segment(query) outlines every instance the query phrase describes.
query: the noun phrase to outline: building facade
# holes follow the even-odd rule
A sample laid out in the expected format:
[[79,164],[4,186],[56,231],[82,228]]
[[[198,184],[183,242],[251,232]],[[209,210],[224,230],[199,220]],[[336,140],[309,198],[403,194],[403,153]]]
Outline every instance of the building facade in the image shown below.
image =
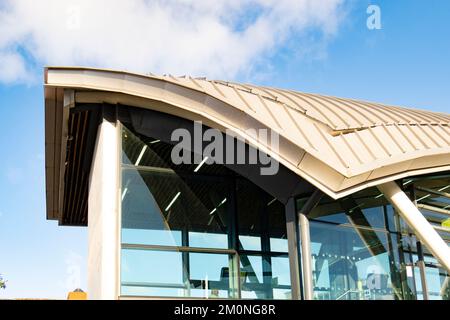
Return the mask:
[[[264,87],[186,77],[143,75],[100,69],[49,67],[45,74],[47,219],[59,220],[60,225],[87,226],[89,235],[88,296],[93,299],[166,298],[389,300],[450,299],[450,239],[450,115]],[[180,137],[184,134],[192,139],[180,146]]]

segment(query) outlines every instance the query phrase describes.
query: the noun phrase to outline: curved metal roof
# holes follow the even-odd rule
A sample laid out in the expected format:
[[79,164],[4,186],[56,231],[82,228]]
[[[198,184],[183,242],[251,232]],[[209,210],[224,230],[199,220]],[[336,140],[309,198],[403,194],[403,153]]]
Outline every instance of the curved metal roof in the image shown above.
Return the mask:
[[[206,124],[221,129],[231,129],[256,145],[296,173],[332,197],[338,198],[369,186],[411,175],[450,170],[450,115],[446,114],[374,103],[258,86],[200,78],[145,75],[109,70],[72,67],[48,67],[46,71],[46,97],[53,97],[55,88],[73,89],[75,102],[99,102],[118,103],[157,110],[195,120],[203,120]],[[278,152],[270,150],[270,146],[247,135],[245,131],[250,128],[270,128],[279,133],[281,138]]]

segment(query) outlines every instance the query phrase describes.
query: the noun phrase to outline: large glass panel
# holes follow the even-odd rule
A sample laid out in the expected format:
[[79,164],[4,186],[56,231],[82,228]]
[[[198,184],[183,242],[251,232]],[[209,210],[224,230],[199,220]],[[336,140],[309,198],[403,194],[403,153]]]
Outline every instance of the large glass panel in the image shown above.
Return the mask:
[[273,292],[273,299],[291,299],[292,295],[291,294],[290,277],[289,260],[288,256],[280,257],[271,257],[272,286]]
[[183,278],[183,258],[180,252],[122,249],[121,262],[121,273],[122,295],[157,296],[187,296],[186,287]]
[[238,298],[239,278],[242,298],[279,299],[290,299],[290,279],[285,220],[284,205],[251,182],[220,165],[175,165],[170,158],[172,146],[156,138],[144,137],[123,126],[122,137],[122,188],[121,192],[122,208],[122,295],[210,298]]
[[147,172],[139,171],[133,168],[123,169],[122,178],[122,243],[144,244],[182,246],[181,235],[181,228],[171,228],[167,221],[170,218],[162,206],[158,204],[146,181],[155,182],[162,179],[152,179],[151,173]]
[[234,176],[233,172],[224,166],[205,163],[201,166],[201,169],[196,170],[198,164],[174,164],[171,159],[171,153],[173,148],[172,144],[162,141],[157,138],[143,136],[129,129],[124,124],[122,132],[122,163],[126,165],[131,165],[145,167],[170,169],[174,170],[178,173],[196,173],[196,175],[213,176]]
[[236,194],[237,204],[237,219],[239,234],[240,261],[241,271],[241,294],[243,299],[291,299],[289,264],[286,231],[285,208],[277,199],[269,196],[258,187],[245,180],[238,180],[236,184],[237,190]]
[[268,220],[267,218],[269,227],[267,228],[269,233],[270,239],[270,252],[288,252],[288,245],[286,229],[285,206],[274,198],[268,204],[267,208]]
[[432,225],[437,229],[440,234],[446,241],[450,242],[450,176],[448,175],[434,177],[428,176],[413,182],[415,192],[415,197],[418,207],[430,223]]
[[245,251],[246,250],[255,251],[288,252],[287,245],[285,210],[284,205],[275,198],[269,196],[262,190],[250,182],[239,178],[236,184],[237,191],[236,192],[238,221],[240,248]]
[[391,263],[395,268],[392,267],[391,276],[393,287],[399,289],[395,292],[402,293],[402,298],[399,293],[395,298],[406,300],[417,300],[417,289],[415,285],[414,271],[414,262],[413,255],[410,253],[415,249],[411,248],[414,243],[412,238],[408,235],[404,235],[400,233],[390,233],[388,239],[388,244],[390,251]]
[[[338,224],[347,224],[357,226],[381,229],[387,229],[387,222],[393,223],[393,211],[386,208],[389,204],[379,191],[375,188],[370,188],[339,200],[334,200],[328,197],[324,197],[319,204],[313,209],[309,215],[310,219]],[[298,200],[297,207],[300,209],[307,199],[307,197]]]
[[445,269],[441,268],[437,262],[433,257],[429,256],[430,257],[425,257],[426,269],[426,278],[429,296],[429,300],[450,300],[450,277]]
[[[198,179],[184,179],[171,172],[164,172],[140,169],[140,170],[131,167],[123,169],[122,214],[122,243],[129,243],[180,246],[203,246],[217,248],[228,248],[227,231],[227,185]],[[182,237],[183,232],[189,232],[189,239],[192,243],[184,243]]]
[[289,260],[287,256],[280,257],[280,256],[273,257],[266,255],[241,255],[240,259],[241,267],[241,294],[243,299],[291,299],[289,264]]
[[[428,221],[445,241],[450,245],[450,172],[434,175],[425,176],[407,180],[410,185],[410,189],[414,190],[414,194],[417,206]],[[441,267],[436,259],[431,254],[426,247],[422,245],[423,251],[423,260],[425,264],[425,276],[423,280],[418,268],[416,268],[415,276],[419,300],[424,298],[422,285],[422,281],[426,282],[429,300],[450,300],[450,279],[446,270]],[[419,260],[419,253],[415,249],[413,252],[415,261]]]
[[225,298],[234,297],[231,288],[233,288],[233,279],[237,277],[236,272],[234,274],[230,274],[230,269],[233,272],[232,262],[230,256],[222,254],[189,253],[189,280],[191,288],[191,296],[194,297],[217,298]]
[[238,219],[239,237],[239,241],[240,249],[247,250],[262,251],[262,241],[261,237],[263,232],[263,218],[268,201],[264,201],[264,195],[260,189],[255,186],[250,182],[243,179],[238,179],[236,182],[236,202]]
[[200,297],[209,298],[231,298],[237,295],[232,281],[237,277],[233,269],[232,255],[224,254],[194,253],[184,253],[176,251],[123,249],[122,254],[121,272],[122,290],[122,295],[146,296]]
[[241,294],[242,298],[247,299],[263,299],[267,298],[267,293],[264,287],[263,269],[262,256],[240,256],[241,270]]
[[[429,300],[450,300],[450,278],[446,270],[442,268],[438,262],[430,253],[425,250],[424,258],[425,272],[425,278]],[[420,300],[424,299],[423,289],[421,276],[419,268],[415,268],[415,275],[418,297]],[[419,260],[418,255],[414,254],[414,260],[417,261]]]
[[311,222],[311,240],[313,264],[314,293],[316,299],[353,300],[398,299],[402,299],[402,289],[398,287],[392,277],[399,277],[399,266],[390,254],[386,233],[366,229],[334,226],[329,224]]

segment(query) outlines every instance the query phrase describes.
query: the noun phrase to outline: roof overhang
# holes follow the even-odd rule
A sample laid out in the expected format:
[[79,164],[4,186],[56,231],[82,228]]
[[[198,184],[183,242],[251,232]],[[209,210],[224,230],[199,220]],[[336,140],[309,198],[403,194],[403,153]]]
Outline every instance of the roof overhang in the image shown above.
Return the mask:
[[[68,110],[77,103],[105,103],[126,105],[159,111],[192,120],[200,120],[206,125],[223,131],[227,129],[233,131],[277,160],[286,167],[333,198],[337,199],[368,187],[410,176],[450,170],[450,116],[426,111],[386,106],[352,100],[310,95],[267,88],[200,79],[135,74],[126,72],[76,67],[50,67],[45,69],[46,151],[47,217],[54,218],[61,209],[67,140],[67,120]],[[279,150],[273,150],[263,141],[258,141],[247,129],[271,129],[280,134]]]

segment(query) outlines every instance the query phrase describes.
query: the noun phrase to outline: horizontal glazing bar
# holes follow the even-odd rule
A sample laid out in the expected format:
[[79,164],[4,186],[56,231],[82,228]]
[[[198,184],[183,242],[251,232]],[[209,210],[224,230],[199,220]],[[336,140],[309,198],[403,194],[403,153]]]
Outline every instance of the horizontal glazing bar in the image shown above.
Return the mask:
[[423,209],[436,212],[442,214],[446,214],[444,215],[450,216],[450,210],[439,208],[437,207],[424,204],[417,204],[417,207]]
[[161,251],[168,251],[185,252],[200,253],[223,254],[237,254],[236,250],[230,249],[224,249],[202,248],[193,247],[173,246],[149,245],[124,243],[120,245],[122,249],[146,250]]
[[311,222],[325,224],[336,226],[349,228],[354,229],[358,229],[371,231],[383,233],[398,233],[395,231],[393,231],[381,228],[375,227],[371,227],[359,225],[354,225],[347,223],[340,223],[328,221],[325,221],[317,219],[310,219]]
[[416,189],[421,191],[437,195],[450,199],[450,193],[445,192],[431,189],[426,188],[418,186],[417,185]]
[[171,288],[184,289],[185,287],[184,285],[180,284],[160,283],[137,282],[136,282],[122,282],[121,284],[122,286],[133,287],[140,287],[159,288]]

